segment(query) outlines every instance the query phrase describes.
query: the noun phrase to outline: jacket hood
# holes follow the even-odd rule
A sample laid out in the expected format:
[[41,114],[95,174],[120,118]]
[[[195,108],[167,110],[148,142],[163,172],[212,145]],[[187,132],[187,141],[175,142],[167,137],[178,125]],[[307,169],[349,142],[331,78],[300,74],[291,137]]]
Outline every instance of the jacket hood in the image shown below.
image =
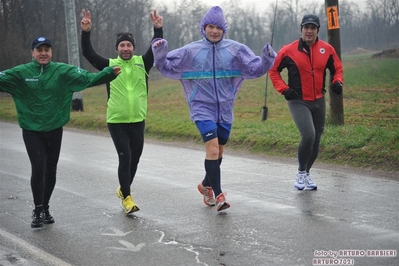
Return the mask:
[[200,27],[200,31],[203,37],[206,38],[205,30],[204,29],[206,25],[211,24],[215,25],[219,27],[223,30],[223,33],[222,40],[227,30],[227,23],[224,16],[223,11],[219,6],[214,6],[205,14],[201,20]]

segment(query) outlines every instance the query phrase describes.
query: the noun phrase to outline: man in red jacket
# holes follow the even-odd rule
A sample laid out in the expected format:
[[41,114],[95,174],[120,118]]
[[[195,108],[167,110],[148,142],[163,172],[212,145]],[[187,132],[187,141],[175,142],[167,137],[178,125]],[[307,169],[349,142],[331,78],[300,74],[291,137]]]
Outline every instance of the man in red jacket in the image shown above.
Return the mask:
[[[335,50],[330,44],[318,39],[318,34],[320,27],[320,20],[316,15],[308,14],[303,17],[301,24],[301,38],[285,46],[279,51],[273,67],[269,72],[271,80],[276,90],[283,95],[287,101],[291,115],[301,135],[301,139],[298,149],[298,172],[295,179],[294,188],[298,190],[316,190],[317,186],[312,180],[310,176],[310,170],[318,155],[321,136],[324,129],[326,112],[325,91],[325,83],[326,69],[329,69],[332,86],[332,91],[339,95],[342,93],[343,81],[343,71],[342,64]],[[286,67],[288,71],[288,85],[282,78],[280,73]]]

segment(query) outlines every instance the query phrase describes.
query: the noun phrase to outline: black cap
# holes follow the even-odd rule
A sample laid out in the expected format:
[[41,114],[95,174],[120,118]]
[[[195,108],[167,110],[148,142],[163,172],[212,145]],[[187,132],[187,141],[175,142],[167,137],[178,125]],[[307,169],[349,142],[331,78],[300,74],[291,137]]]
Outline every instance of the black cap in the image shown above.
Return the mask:
[[313,24],[317,26],[318,27],[320,27],[320,21],[318,16],[311,14],[307,14],[309,15],[305,15],[302,20],[301,25],[302,26],[306,25],[307,24]]
[[48,46],[52,47],[51,41],[47,38],[43,37],[39,37],[35,39],[32,42],[32,51],[35,47],[36,48],[43,44],[47,44]]

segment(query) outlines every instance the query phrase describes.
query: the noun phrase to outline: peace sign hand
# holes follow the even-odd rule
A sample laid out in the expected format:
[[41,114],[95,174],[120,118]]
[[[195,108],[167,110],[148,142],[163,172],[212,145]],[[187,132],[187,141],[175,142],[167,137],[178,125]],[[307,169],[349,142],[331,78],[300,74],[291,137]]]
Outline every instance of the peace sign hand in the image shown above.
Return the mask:
[[154,11],[150,13],[150,17],[152,21],[153,26],[156,28],[161,28],[163,25],[163,20],[162,16],[157,15],[156,10],[154,10]]
[[83,17],[81,21],[81,29],[86,32],[89,32],[91,30],[92,24],[91,19],[91,15],[90,11],[88,11],[86,12],[83,8],[82,13]]

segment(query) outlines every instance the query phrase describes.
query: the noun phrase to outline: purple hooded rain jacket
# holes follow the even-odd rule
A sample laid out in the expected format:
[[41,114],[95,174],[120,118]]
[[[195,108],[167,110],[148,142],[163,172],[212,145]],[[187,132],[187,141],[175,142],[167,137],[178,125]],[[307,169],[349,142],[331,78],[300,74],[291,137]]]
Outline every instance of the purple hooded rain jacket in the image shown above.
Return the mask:
[[[244,79],[251,79],[261,77],[272,67],[277,54],[268,43],[263,48],[260,56],[256,56],[251,49],[245,45],[229,39],[222,39],[226,33],[227,26],[222,9],[217,6],[213,6],[203,17],[200,24],[200,30],[204,38],[186,45],[178,49],[168,52],[167,41],[156,47],[152,46],[154,57],[154,66],[160,71],[162,75],[168,78],[178,80],[182,83],[190,112],[191,121],[202,121],[209,120],[219,123],[225,123],[230,124],[234,121],[233,108],[236,97]],[[223,29],[223,37],[219,42],[213,43],[207,40],[204,27],[209,24],[213,24]],[[153,44],[161,39],[153,39]],[[268,49],[270,52],[271,57],[268,54]]]

